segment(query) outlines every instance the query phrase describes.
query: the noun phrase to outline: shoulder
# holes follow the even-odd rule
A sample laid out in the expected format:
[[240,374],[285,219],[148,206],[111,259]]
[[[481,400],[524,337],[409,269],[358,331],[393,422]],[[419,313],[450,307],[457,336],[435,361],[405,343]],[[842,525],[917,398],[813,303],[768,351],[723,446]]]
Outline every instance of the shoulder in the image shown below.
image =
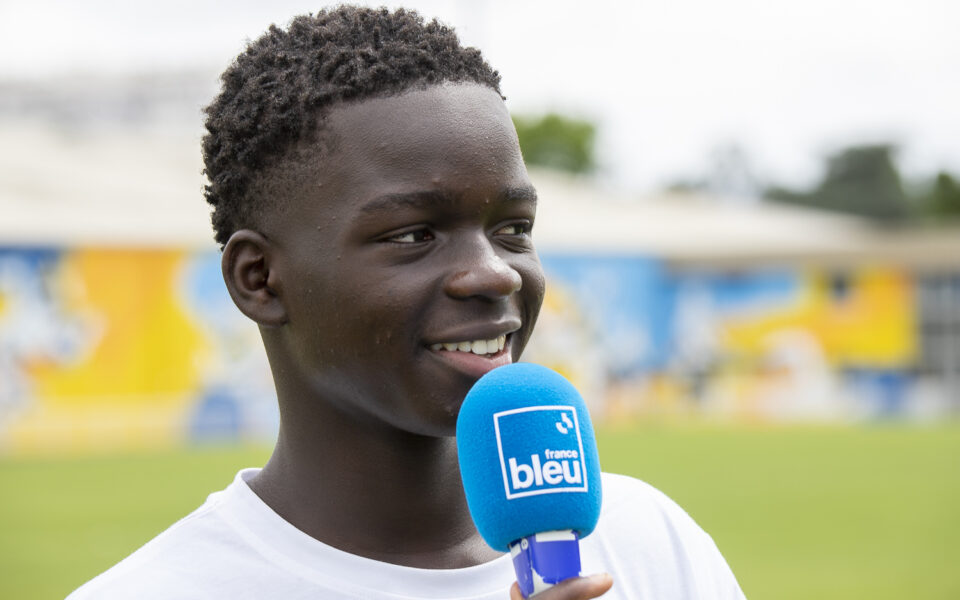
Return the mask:
[[686,511],[664,493],[645,482],[628,476],[603,473],[603,503],[599,523],[594,533],[583,541],[598,560],[597,570],[609,570],[611,564],[621,571],[613,575],[624,596],[694,598],[742,599],[743,595],[730,569],[713,540]]
[[626,505],[635,507],[637,502],[644,504],[672,510],[682,510],[678,505],[662,492],[648,483],[639,479],[625,475],[603,472],[602,476],[603,492],[603,504],[604,510],[620,510]]
[[699,534],[703,532],[686,511],[664,493],[646,482],[629,476],[604,472],[602,476],[603,490],[603,502],[601,516],[611,519],[620,519],[627,516],[632,521],[653,519],[668,521],[675,527],[681,528],[683,533]]
[[217,514],[221,491],[211,495],[202,506],[173,525],[117,564],[75,590],[66,600],[109,600],[134,597],[144,600],[158,599],[201,600],[209,597],[198,580],[190,575],[202,572],[204,563],[223,551],[223,543],[230,534],[229,529]]
[[662,547],[666,545],[685,548],[706,546],[713,546],[713,541],[686,511],[664,493],[645,482],[628,476],[603,473],[603,501],[598,531],[603,534],[624,538],[643,532],[644,539],[654,540]]

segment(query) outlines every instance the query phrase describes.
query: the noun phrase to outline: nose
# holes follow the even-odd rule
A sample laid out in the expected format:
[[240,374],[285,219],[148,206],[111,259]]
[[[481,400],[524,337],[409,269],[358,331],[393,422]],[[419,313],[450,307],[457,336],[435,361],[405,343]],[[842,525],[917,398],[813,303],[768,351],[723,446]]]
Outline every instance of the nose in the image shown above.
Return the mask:
[[473,242],[458,250],[454,269],[445,282],[445,290],[451,297],[464,299],[474,297],[479,297],[493,300],[506,297],[520,290],[522,283],[521,274],[498,255],[486,235],[479,235]]

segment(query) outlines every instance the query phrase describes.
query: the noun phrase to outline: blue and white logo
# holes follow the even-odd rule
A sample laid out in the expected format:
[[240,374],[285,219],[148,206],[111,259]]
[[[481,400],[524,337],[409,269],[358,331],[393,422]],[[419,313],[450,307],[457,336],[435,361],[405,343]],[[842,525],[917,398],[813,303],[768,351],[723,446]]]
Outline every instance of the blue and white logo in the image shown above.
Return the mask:
[[575,408],[567,406],[534,406],[494,413],[493,418],[505,490],[507,499],[550,493],[573,492],[587,492],[587,485],[582,441]]

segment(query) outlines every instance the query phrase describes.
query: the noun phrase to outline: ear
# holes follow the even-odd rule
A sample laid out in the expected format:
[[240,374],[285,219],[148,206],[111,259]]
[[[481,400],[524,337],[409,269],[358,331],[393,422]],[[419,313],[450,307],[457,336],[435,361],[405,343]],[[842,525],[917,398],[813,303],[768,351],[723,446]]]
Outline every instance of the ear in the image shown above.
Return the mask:
[[269,240],[261,234],[248,229],[241,229],[232,234],[224,248],[221,263],[223,277],[230,296],[241,312],[261,326],[276,327],[287,323],[287,317],[280,293],[281,286],[277,269],[272,268],[273,247]]

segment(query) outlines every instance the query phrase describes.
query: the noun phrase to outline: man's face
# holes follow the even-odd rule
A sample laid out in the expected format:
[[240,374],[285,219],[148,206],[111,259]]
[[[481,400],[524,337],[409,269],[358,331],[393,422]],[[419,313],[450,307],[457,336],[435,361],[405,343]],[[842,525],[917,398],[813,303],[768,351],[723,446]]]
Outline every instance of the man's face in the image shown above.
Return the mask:
[[532,330],[543,298],[544,277],[530,237],[537,203],[521,157],[514,128],[502,100],[493,90],[474,84],[436,86],[395,96],[344,104],[328,112],[322,135],[333,140],[315,168],[264,231],[275,245],[283,288],[277,291],[289,317],[280,337],[299,377],[308,383],[311,401],[331,403],[356,418],[423,435],[453,435],[458,410],[468,389],[485,371],[517,360]]

